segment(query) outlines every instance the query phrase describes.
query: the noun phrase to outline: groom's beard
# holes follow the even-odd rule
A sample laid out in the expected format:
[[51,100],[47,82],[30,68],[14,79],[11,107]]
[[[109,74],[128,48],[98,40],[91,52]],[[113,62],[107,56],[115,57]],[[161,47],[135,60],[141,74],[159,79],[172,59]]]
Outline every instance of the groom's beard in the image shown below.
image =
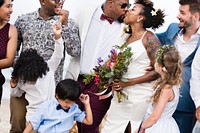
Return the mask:
[[123,21],[125,17],[125,15],[127,11],[126,12],[119,17],[118,17],[117,21],[120,23],[121,23],[125,22]]
[[120,23],[123,23],[124,17],[125,19],[125,14],[123,14],[119,17],[118,17],[117,21]]

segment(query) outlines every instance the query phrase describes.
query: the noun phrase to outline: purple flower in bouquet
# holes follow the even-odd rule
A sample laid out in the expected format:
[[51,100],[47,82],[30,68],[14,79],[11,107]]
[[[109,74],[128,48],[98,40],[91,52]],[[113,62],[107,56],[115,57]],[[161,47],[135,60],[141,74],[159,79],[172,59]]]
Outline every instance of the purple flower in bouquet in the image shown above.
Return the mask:
[[111,62],[115,62],[117,57],[117,50],[113,49],[109,52],[111,53],[111,57],[109,58],[111,58]]
[[99,65],[103,62],[102,58],[100,56],[97,60]]

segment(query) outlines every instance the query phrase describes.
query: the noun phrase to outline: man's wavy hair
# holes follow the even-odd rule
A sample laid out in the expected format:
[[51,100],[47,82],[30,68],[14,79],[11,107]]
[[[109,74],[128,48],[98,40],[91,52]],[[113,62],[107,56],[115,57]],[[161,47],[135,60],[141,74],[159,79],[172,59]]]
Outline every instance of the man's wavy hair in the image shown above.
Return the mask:
[[18,80],[16,81],[24,83],[29,82],[33,82],[34,84],[38,78],[42,78],[43,75],[47,75],[46,74],[49,70],[47,63],[44,61],[43,57],[42,57],[38,54],[36,50],[31,48],[32,49],[28,49],[22,52],[21,53],[19,57],[14,64],[13,70],[12,75],[11,73],[13,79]]
[[[140,4],[144,6],[142,11],[140,15],[142,15],[146,18],[145,19],[143,22],[143,28],[152,28],[154,30],[158,28],[163,25],[164,21],[164,17],[165,17],[164,11],[160,10],[162,9],[157,9],[157,10],[153,7],[154,5],[154,3],[149,0],[136,0],[135,3],[136,4]],[[155,12],[155,14],[152,14],[152,12]]]
[[189,10],[192,14],[198,12],[200,15],[200,0],[179,0],[179,4],[182,5],[189,5]]

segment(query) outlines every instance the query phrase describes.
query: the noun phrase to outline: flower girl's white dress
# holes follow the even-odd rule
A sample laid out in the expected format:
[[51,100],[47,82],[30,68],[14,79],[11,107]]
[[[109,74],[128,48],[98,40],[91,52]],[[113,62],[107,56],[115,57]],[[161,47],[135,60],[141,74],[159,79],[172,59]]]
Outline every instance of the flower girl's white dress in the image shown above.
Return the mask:
[[200,133],[200,122],[198,121],[196,121],[196,123],[193,129],[193,132],[191,133]]
[[[179,90],[178,86],[173,86],[173,89],[175,96],[173,100],[167,103],[165,108],[159,119],[154,125],[150,127],[145,130],[145,133],[180,133],[178,126],[176,122],[172,116],[177,106],[179,98]],[[149,115],[153,113],[154,107],[150,104],[147,110],[147,116],[146,114],[145,119],[147,119]]]

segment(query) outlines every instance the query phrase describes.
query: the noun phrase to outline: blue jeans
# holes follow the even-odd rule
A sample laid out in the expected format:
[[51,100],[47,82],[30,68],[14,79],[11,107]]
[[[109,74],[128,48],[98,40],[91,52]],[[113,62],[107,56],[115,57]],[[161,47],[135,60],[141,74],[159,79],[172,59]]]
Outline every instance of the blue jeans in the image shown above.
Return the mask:
[[173,117],[177,123],[180,131],[180,133],[192,133],[192,131],[196,121],[195,114],[195,112],[191,113],[193,112],[188,112],[178,111],[176,110],[173,115]]

